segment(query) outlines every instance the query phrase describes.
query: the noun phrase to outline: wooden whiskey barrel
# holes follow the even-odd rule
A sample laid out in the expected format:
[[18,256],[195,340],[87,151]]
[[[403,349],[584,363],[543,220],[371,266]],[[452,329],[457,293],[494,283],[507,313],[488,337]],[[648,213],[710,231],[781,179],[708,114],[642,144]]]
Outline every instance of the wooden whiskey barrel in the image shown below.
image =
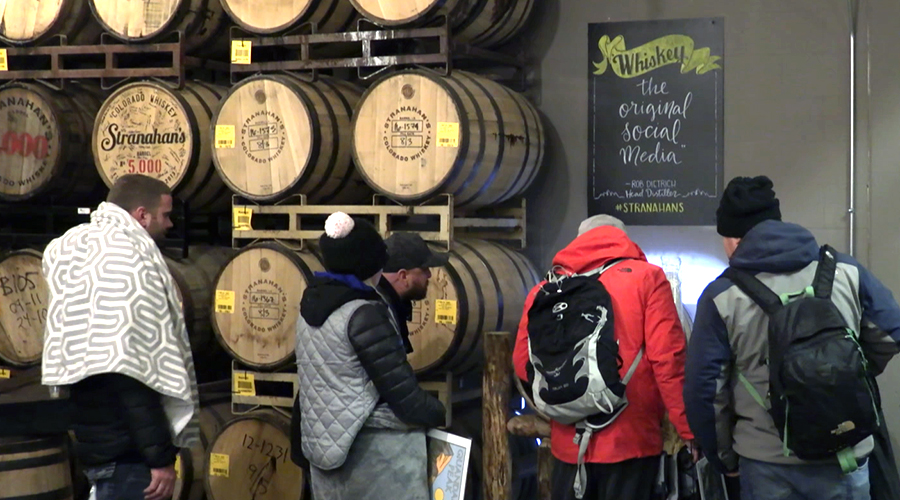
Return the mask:
[[228,247],[204,246],[191,246],[188,258],[174,258],[167,255],[165,259],[176,286],[176,290],[181,301],[190,340],[198,381],[205,382],[230,373],[230,366],[212,330],[210,305],[214,295],[217,275],[235,252]]
[[176,472],[176,479],[173,500],[201,500],[204,496],[204,485],[207,468],[206,458],[210,441],[218,434],[221,428],[236,417],[231,411],[231,392],[224,394],[216,395],[212,398],[204,398],[201,393],[201,409],[199,417],[200,425],[200,443],[188,449],[180,449]]
[[49,288],[41,273],[42,253],[31,249],[11,251],[0,256],[0,361],[16,367],[24,367],[40,363],[43,349],[43,336],[49,301]]
[[305,23],[315,22],[319,33],[343,32],[349,30],[358,16],[356,11],[348,0],[279,0],[267,2],[264,7],[250,0],[221,0],[222,5],[235,24],[250,32],[261,34],[269,34],[281,32]]
[[412,26],[425,24],[441,15],[446,15],[455,41],[488,47],[500,45],[508,41],[524,27],[533,10],[534,0],[482,0],[477,2],[468,0],[350,0],[361,15],[382,26]]
[[408,323],[410,339],[415,351],[408,356],[412,367],[419,373],[446,372],[461,373],[481,365],[483,358],[481,351],[481,333],[487,331],[516,331],[528,291],[541,280],[531,263],[521,254],[498,244],[480,240],[456,240],[451,246],[449,262],[445,267],[432,269],[426,299],[413,303],[412,321]]
[[224,427],[211,442],[207,453],[208,467],[206,473],[206,491],[208,500],[243,500],[249,498],[257,500],[299,500],[303,498],[303,488],[306,478],[304,472],[290,460],[290,418],[270,410],[262,410],[233,420]]
[[93,128],[92,145],[96,167],[107,186],[111,186],[122,175],[136,173],[158,178],[172,188],[175,195],[188,203],[192,212],[214,211],[229,205],[229,191],[217,174],[211,159],[211,145],[210,124],[213,111],[224,92],[224,88],[197,81],[186,82],[182,90],[173,89],[160,83],[144,81],[122,86],[106,100],[99,112]]
[[67,38],[67,45],[95,44],[99,39],[102,30],[87,6],[87,0],[59,0],[48,2],[37,0],[7,0],[0,16],[0,41],[14,45],[28,45],[37,44],[61,34]]
[[460,25],[455,27],[455,36],[461,41],[485,47],[493,47],[501,45],[509,41],[524,28],[532,13],[535,0],[489,0],[485,2],[477,2],[482,5],[474,7],[465,21]]
[[448,78],[422,69],[395,73],[381,80],[366,91],[354,116],[354,159],[364,179],[376,190],[390,197],[406,202],[420,201],[440,192],[453,194],[457,206],[475,208],[501,202],[521,193],[531,184],[543,160],[545,136],[537,110],[520,95],[496,83],[470,73],[455,70]]
[[289,363],[293,359],[296,342],[296,323],[299,316],[300,299],[313,272],[325,270],[317,257],[307,252],[293,252],[276,243],[264,243],[244,248],[228,262],[217,277],[213,319],[213,326],[218,340],[231,356],[248,367],[259,369],[276,369]]
[[72,480],[65,434],[57,436],[47,437],[26,437],[0,438],[0,486],[0,499],[42,498],[64,500],[73,500]]
[[296,193],[306,194],[311,203],[356,203],[371,193],[351,163],[351,116],[362,92],[361,88],[343,81],[323,76],[311,83],[289,75],[260,75],[243,80],[223,98],[213,120],[214,130],[225,128],[233,132],[233,140],[225,145],[218,141],[212,152],[215,165],[226,184],[234,191],[250,199],[271,201]]
[[69,82],[63,90],[56,90],[39,83],[15,82],[0,89],[0,200],[14,202],[40,198],[58,203],[89,201],[93,203],[102,198],[104,186],[93,165],[89,145],[91,129],[102,99],[99,88],[77,82]]
[[90,7],[99,23],[114,37],[127,42],[144,42],[159,41],[177,31],[182,33],[185,51],[200,55],[227,54],[227,34],[225,30],[229,22],[218,0],[90,0]]

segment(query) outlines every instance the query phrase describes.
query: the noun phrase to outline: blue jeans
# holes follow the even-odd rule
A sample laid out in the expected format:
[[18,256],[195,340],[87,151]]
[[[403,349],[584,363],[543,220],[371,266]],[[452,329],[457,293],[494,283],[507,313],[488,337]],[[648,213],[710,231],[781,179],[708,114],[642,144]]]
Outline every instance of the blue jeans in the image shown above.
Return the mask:
[[116,463],[84,469],[85,474],[91,482],[96,491],[96,500],[145,500],[144,490],[150,485],[151,479],[150,469],[145,464],[127,463]]
[[844,474],[838,464],[816,465],[785,465],[762,462],[741,457],[740,468],[741,500],[870,500],[870,490],[868,462],[851,474]]

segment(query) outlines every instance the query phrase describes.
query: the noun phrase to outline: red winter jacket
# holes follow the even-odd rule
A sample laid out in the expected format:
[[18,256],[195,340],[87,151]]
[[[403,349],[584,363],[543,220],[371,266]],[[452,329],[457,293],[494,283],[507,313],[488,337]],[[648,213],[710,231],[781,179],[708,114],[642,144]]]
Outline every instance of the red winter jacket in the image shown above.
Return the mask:
[[[594,434],[584,460],[590,463],[616,463],[631,459],[662,454],[662,421],[666,410],[683,440],[694,439],[687,423],[682,395],[686,346],[685,336],[680,324],[670,286],[662,269],[647,262],[642,250],[619,229],[607,225],[590,230],[577,238],[555,256],[552,264],[574,273],[583,273],[600,267],[610,260],[620,258],[634,259],[617,263],[599,278],[612,297],[616,337],[623,363],[620,373],[623,377],[643,344],[644,355],[626,390],[628,405],[619,417],[605,429]],[[578,448],[573,442],[575,427],[552,422],[551,449],[554,456],[563,462],[577,463]],[[528,346],[527,314],[540,285],[531,290],[525,302],[525,310],[519,326],[513,357],[516,375],[527,381]]]

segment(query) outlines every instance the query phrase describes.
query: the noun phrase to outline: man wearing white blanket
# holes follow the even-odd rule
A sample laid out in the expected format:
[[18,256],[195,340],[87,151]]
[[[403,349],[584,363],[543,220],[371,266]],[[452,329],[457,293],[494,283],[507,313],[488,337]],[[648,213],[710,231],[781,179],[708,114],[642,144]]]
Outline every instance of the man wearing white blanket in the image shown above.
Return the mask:
[[172,198],[170,189],[159,180],[135,174],[119,178],[107,197],[91,215],[91,221],[73,228],[49,244],[43,256],[43,273],[51,289],[42,365],[43,385],[69,387],[74,410],[72,424],[76,439],[76,453],[95,489],[97,500],[165,500],[171,496],[175,479],[174,462],[179,447],[190,446],[198,437],[196,379],[185,324],[171,275],[154,240],[160,239],[171,225]]

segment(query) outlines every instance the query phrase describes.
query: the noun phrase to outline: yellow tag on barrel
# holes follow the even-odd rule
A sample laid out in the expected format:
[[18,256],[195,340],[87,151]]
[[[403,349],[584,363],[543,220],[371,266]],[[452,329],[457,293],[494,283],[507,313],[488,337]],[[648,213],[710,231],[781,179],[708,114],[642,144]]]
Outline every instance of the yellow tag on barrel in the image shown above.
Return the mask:
[[234,393],[243,396],[256,396],[255,385],[255,379],[253,374],[245,372],[234,372]]
[[439,300],[435,300],[435,322],[438,324],[449,324],[453,325],[457,323],[457,301],[451,300]]
[[238,206],[233,208],[233,229],[236,231],[248,231],[252,230],[252,216],[253,212],[251,208]]
[[234,310],[235,295],[234,291],[226,290],[216,290],[215,299],[215,309],[216,313],[225,313],[232,314]]
[[209,474],[212,476],[229,477],[229,471],[230,459],[229,455],[212,453],[210,455],[210,465]]
[[231,64],[251,64],[251,51],[252,43],[248,40],[233,40],[231,46]]
[[220,149],[228,148],[229,149],[233,149],[235,144],[235,129],[234,125],[215,125],[215,148]]
[[437,143],[438,147],[459,147],[459,123],[449,122],[438,122],[437,139]]

